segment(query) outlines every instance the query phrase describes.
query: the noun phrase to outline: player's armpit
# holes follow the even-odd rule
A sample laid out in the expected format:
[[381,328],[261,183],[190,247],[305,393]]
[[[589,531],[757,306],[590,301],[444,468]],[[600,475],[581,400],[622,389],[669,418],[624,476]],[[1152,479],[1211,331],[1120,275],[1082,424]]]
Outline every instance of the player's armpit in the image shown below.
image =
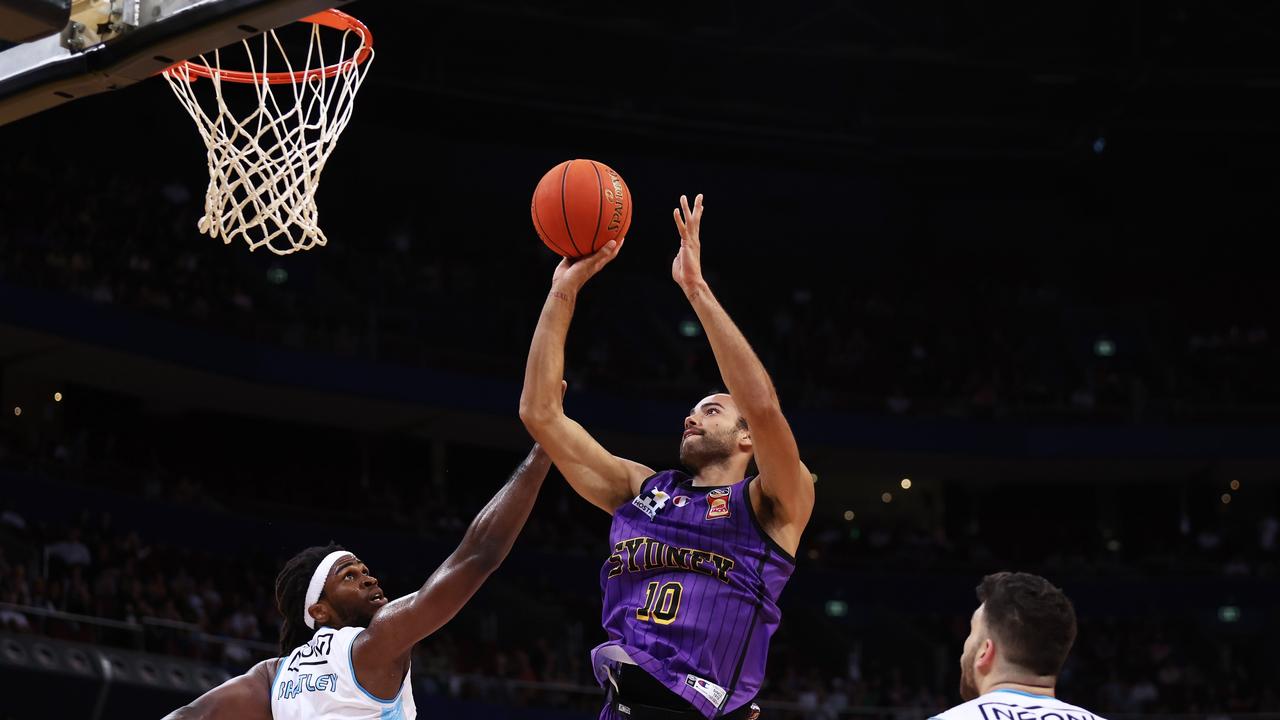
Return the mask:
[[553,416],[540,419],[538,423],[525,422],[530,432],[546,450],[553,462],[576,492],[590,503],[610,514],[638,494],[643,481],[653,474],[653,470],[639,463],[612,455],[578,423],[562,413]]

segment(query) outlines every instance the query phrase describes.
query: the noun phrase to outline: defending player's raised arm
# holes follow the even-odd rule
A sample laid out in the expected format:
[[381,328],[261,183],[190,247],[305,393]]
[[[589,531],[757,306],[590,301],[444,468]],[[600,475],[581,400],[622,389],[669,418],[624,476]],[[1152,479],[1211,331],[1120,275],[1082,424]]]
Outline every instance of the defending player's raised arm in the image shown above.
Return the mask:
[[244,674],[228,680],[205,693],[187,705],[165,716],[162,720],[271,720],[272,715],[270,703],[271,685],[280,657],[260,662]]
[[743,335],[713,295],[701,272],[700,224],[703,211],[703,197],[699,193],[691,210],[685,195],[680,198],[681,207],[673,212],[681,238],[681,245],[672,267],[673,278],[685,293],[706,333],[725,384],[748,425],[759,472],[758,489],[769,501],[777,540],[793,553],[812,511],[815,498],[812,477],[800,459],[795,438],[782,412],[776,392],[767,372]]
[[564,347],[578,294],[587,280],[615,257],[623,242],[612,241],[596,254],[573,261],[563,260],[554,272],[551,290],[544,304],[532,341],[526,367],[524,386],[520,402],[520,417],[530,433],[545,449],[571,486],[586,500],[609,513],[638,493],[642,481],[653,472],[641,464],[614,456],[606,450],[578,423],[565,415],[563,405]]
[[388,604],[380,610],[353,645],[352,654],[357,676],[366,687],[379,686],[390,689],[398,688],[411,647],[453,618],[484,582],[503,562],[525,524],[551,464],[550,458],[536,444],[527,457],[507,482],[475,517],[457,548],[436,570],[416,593]]

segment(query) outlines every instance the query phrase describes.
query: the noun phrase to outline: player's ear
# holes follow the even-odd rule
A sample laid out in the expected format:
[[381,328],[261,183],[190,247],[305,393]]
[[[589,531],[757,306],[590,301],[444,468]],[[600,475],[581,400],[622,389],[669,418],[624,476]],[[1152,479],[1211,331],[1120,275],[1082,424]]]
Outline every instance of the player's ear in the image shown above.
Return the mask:
[[990,637],[983,640],[975,658],[975,665],[977,669],[985,673],[989,671],[994,665],[996,654],[996,648]]
[[333,617],[333,611],[325,601],[319,601],[308,608],[308,612],[315,622],[317,629],[322,626],[329,624]]

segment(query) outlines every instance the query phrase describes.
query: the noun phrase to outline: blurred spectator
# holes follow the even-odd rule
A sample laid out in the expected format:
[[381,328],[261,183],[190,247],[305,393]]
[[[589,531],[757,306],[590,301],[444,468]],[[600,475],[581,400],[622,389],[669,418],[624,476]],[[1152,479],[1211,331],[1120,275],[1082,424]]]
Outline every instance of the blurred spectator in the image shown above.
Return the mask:
[[80,540],[80,530],[74,527],[69,529],[66,538],[46,546],[45,551],[46,556],[51,560],[59,561],[68,567],[75,566],[88,566],[92,560],[89,550]]

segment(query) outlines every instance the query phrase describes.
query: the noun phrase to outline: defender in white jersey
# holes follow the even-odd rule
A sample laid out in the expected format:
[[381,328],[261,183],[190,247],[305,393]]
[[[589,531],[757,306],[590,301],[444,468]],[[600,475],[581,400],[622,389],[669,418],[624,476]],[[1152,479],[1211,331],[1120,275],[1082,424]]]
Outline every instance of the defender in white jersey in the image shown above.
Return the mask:
[[365,689],[356,675],[352,658],[355,641],[366,629],[358,627],[331,628],[322,627],[308,643],[299,647],[280,660],[270,691],[271,716],[275,720],[308,720],[314,718],[337,720],[376,718],[380,720],[407,720],[417,717],[408,671],[395,694],[386,698],[377,696]]
[[1104,720],[1089,711],[1056,698],[1056,682],[1076,637],[1077,623],[1073,607],[1061,590],[1042,577],[1025,573],[1002,572],[984,577],[977,589],[980,605],[971,617],[971,631],[965,642],[961,660],[960,695],[966,702],[937,715],[932,720]]
[[284,620],[281,629],[281,657],[266,660],[167,716],[165,720],[415,720],[416,710],[410,684],[410,656],[413,645],[447,623],[505,558],[526,521],[550,465],[550,458],[537,445],[499,492],[475,518],[458,547],[417,592],[390,602],[363,561],[337,545],[307,548],[288,562],[276,580],[276,600]]

